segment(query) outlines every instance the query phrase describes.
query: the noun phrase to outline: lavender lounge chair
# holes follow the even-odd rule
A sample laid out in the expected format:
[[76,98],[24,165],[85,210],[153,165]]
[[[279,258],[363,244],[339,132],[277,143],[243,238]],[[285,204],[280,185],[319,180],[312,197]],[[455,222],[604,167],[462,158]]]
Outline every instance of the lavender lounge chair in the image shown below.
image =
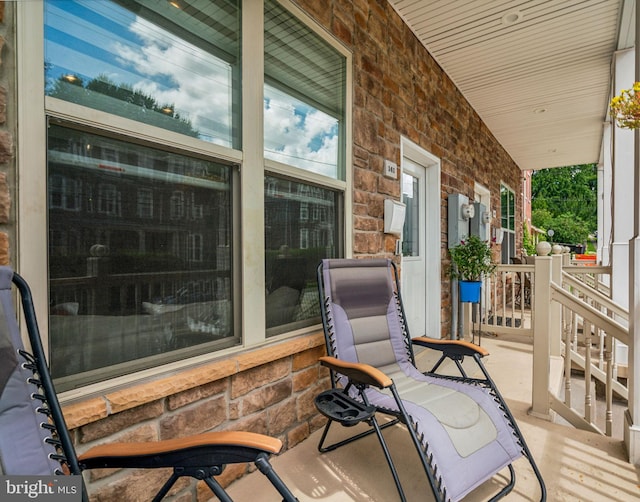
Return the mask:
[[[0,474],[22,476],[81,475],[83,470],[97,468],[138,468],[142,469],[173,468],[172,474],[152,500],[160,501],[180,477],[187,476],[204,481],[220,501],[232,502],[226,491],[214,478],[224,470],[226,464],[253,462],[268,479],[286,502],[298,501],[275,472],[269,462],[269,457],[281,450],[282,444],[279,439],[254,433],[237,431],[210,432],[181,438],[150,442],[130,443],[113,443],[95,446],[78,457],[66,426],[48,369],[39,333],[29,288],[25,281],[8,267],[0,267]],[[32,352],[26,352],[19,333],[13,301],[12,282],[16,286],[20,294]],[[89,499],[81,482],[78,493],[84,502]]]
[[[501,498],[512,490],[515,484],[513,462],[522,457],[527,458],[540,486],[542,500],[547,499],[544,482],[516,422],[481,361],[487,350],[468,342],[431,339],[426,337],[410,339],[401,301],[397,270],[392,261],[381,259],[339,259],[322,261],[318,269],[319,294],[328,356],[321,358],[321,364],[331,369],[332,389],[316,397],[316,406],[329,419],[319,443],[320,452],[332,450],[371,433],[377,434],[402,501],[406,499],[382,431],[387,427],[400,423],[406,426],[437,501],[457,501],[501,471],[509,472],[509,481],[491,500]],[[325,447],[330,426],[336,422],[348,426],[360,422],[369,423],[371,429]],[[416,368],[412,344],[441,352],[442,356],[430,372],[423,373]],[[437,371],[448,357],[454,362],[460,374],[455,376],[438,375]],[[461,363],[465,357],[473,358],[478,366],[478,376],[468,376]],[[391,420],[378,422],[379,415],[387,415]]]

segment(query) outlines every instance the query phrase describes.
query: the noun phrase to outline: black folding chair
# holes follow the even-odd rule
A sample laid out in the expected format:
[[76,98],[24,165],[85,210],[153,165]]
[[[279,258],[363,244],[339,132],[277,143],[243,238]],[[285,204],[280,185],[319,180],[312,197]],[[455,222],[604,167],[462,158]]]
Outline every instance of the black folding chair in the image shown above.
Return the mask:
[[[329,419],[317,447],[322,452],[327,452],[373,433],[377,435],[401,499],[405,497],[383,430],[398,423],[405,425],[435,497],[439,501],[458,501],[503,470],[509,470],[509,481],[491,500],[501,498],[512,490],[515,484],[514,462],[523,456],[527,459],[540,485],[541,501],[546,499],[545,485],[537,466],[513,417],[481,360],[488,352],[483,348],[468,342],[433,339],[425,337],[410,338],[402,304],[396,267],[389,259],[340,259],[323,261],[318,268],[319,293],[328,356],[322,357],[320,362],[331,370],[332,388],[316,397],[316,407]],[[442,355],[430,371],[423,373],[415,366],[412,344],[438,351]],[[368,424],[371,428],[329,445],[325,445],[332,423],[351,426],[361,422]],[[441,374],[437,372],[447,359],[452,360],[460,375]],[[468,356],[475,361],[478,375],[469,375],[461,363]],[[377,420],[380,415],[388,417],[386,421]]]
[[[273,469],[268,458],[282,449],[282,443],[278,439],[256,433],[232,431],[212,432],[169,440],[139,443],[113,443],[96,446],[81,455],[77,455],[63,416],[48,369],[28,284],[8,267],[0,267],[0,465],[5,475],[82,475],[82,470],[97,468],[140,468],[144,469],[173,468],[172,474],[153,498],[154,502],[161,500],[180,477],[186,476],[204,481],[220,501],[228,502],[232,499],[214,477],[223,472],[226,464],[253,462],[287,502],[292,502],[297,500]],[[19,332],[13,301],[12,282],[19,291],[32,352],[25,351]],[[83,500],[89,500],[83,483]]]

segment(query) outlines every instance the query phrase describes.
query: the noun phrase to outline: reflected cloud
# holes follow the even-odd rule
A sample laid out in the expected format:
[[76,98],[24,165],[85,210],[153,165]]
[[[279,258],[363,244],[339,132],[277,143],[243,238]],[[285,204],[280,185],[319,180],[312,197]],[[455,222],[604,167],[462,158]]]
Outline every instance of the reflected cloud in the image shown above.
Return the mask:
[[132,83],[133,88],[154,97],[160,103],[171,103],[182,117],[190,120],[194,127],[205,136],[215,138],[220,136],[219,131],[211,131],[211,117],[216,117],[216,122],[220,123],[216,129],[231,129],[231,66],[223,61],[141,18],[137,18],[128,28],[142,43],[137,46],[127,45],[117,42],[112,46],[121,64],[133,68],[142,79]]
[[337,178],[338,142],[338,120],[318,110],[314,109],[271,87],[265,85],[265,102],[264,117],[265,139],[265,156],[270,159],[298,167],[333,178]]
[[[237,85],[237,63],[203,48],[197,38],[185,39],[112,2],[70,2],[46,2],[46,32],[47,84],[50,95],[167,129],[196,134],[200,139],[226,146],[233,146],[233,121],[238,112],[234,110],[235,95],[233,85]],[[341,125],[336,117],[294,96],[290,93],[265,85],[264,117],[265,139],[265,156],[276,161],[333,178],[338,178],[339,132]],[[59,86],[59,78],[73,74],[79,83],[73,88]],[[201,34],[192,33],[205,43],[210,43],[204,27]],[[88,92],[83,92],[88,85],[100,81]],[[152,107],[161,118],[148,113]],[[145,103],[147,97],[155,103]],[[233,47],[228,54],[233,57]]]

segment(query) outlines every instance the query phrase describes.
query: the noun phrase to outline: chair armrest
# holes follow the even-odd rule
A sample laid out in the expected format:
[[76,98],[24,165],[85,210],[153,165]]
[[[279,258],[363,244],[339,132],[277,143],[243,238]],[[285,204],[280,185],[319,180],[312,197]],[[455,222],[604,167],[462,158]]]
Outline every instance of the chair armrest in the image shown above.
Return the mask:
[[467,341],[459,340],[447,340],[435,339],[422,336],[411,339],[413,343],[420,346],[426,347],[443,352],[446,356],[472,356],[477,354],[481,357],[489,355],[488,351],[482,347]]
[[374,386],[380,388],[385,388],[389,387],[394,383],[391,379],[381,371],[370,365],[362,363],[353,363],[345,361],[329,356],[324,356],[319,358],[321,365],[344,375],[354,382]]
[[79,455],[79,461],[85,468],[122,467],[154,468],[175,466],[175,458],[183,459],[190,456],[197,457],[203,452],[220,456],[225,454],[229,457],[225,463],[237,462],[229,452],[233,453],[235,448],[271,454],[278,454],[282,448],[282,443],[279,439],[256,433],[240,431],[219,431],[172,439],[144,442],[110,443],[96,446]]

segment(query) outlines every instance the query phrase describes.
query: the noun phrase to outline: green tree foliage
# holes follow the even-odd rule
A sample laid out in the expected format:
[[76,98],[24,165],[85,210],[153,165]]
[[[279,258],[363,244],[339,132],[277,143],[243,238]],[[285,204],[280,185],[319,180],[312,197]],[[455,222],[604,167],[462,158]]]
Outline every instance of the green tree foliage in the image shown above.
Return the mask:
[[492,273],[496,266],[493,260],[493,254],[489,243],[480,239],[478,236],[470,235],[462,242],[449,250],[452,262],[450,272],[451,277],[467,281],[479,281],[484,277]]
[[534,243],[527,224],[523,222],[523,247],[526,251],[528,255],[532,255],[536,253],[535,245]]
[[547,230],[554,229],[553,241],[571,244],[578,244],[586,242],[590,233],[594,232],[597,228],[597,170],[595,164],[588,164],[541,170],[533,173],[532,180],[532,225]]
[[62,76],[48,84],[47,95],[118,115],[190,136],[198,137],[198,132],[188,119],[175,112],[174,104],[162,104],[157,102],[155,98],[134,89],[129,84],[118,84],[114,82],[105,75],[100,75],[85,83],[79,76],[71,81]]
[[585,243],[589,234],[589,230],[586,223],[570,213],[565,213],[553,218],[552,227],[554,231],[553,241],[573,244]]
[[547,209],[532,209],[532,224],[537,227],[547,230],[548,229],[553,228],[553,221],[554,215]]

